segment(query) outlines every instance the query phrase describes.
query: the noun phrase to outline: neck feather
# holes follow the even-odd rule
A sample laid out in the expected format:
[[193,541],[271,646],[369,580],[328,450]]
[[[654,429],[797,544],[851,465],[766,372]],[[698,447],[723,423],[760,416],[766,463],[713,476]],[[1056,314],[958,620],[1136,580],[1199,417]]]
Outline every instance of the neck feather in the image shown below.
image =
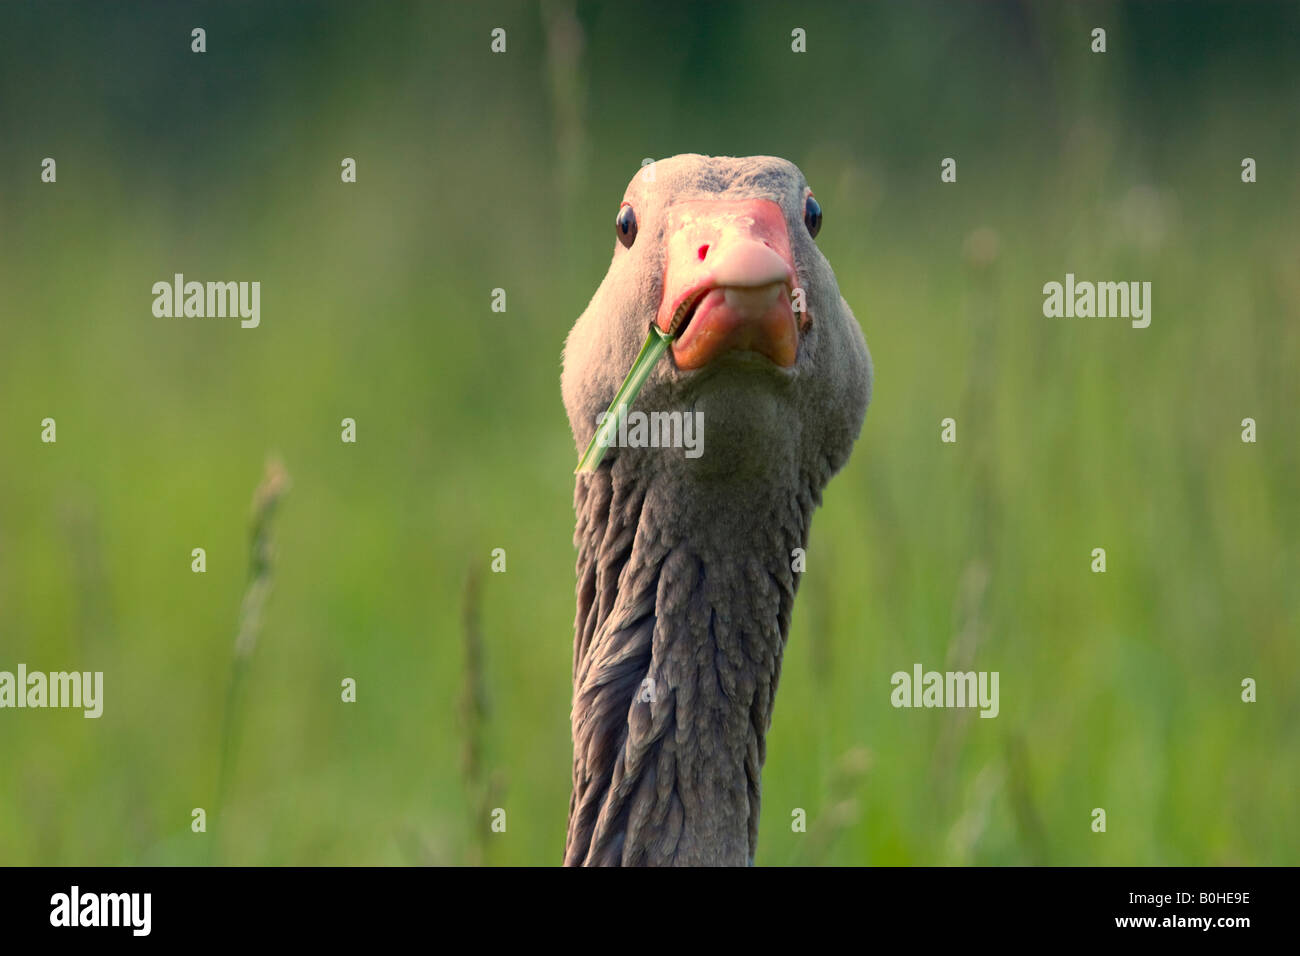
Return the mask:
[[578,479],[575,500],[578,557],[572,725],[574,744],[573,783],[565,861],[569,865],[741,865],[752,863],[755,850],[765,744],[798,577],[791,569],[793,549],[806,546],[810,517],[820,497],[820,484],[803,475],[774,483],[769,475],[731,482],[724,494],[691,487],[685,478],[645,477],[630,458],[616,458],[611,466]]

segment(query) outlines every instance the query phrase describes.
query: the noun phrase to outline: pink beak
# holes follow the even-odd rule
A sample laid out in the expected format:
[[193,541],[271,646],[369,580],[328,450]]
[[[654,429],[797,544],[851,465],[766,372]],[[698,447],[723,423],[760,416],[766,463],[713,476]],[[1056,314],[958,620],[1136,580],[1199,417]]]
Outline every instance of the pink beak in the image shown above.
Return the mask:
[[799,330],[790,300],[796,277],[784,213],[776,202],[763,199],[742,200],[691,200],[669,207],[666,226],[667,246],[662,299],[656,322],[662,330],[676,334],[672,349],[677,366],[685,370],[700,368],[729,350],[751,350],[763,355],[781,367],[793,367],[797,358]]

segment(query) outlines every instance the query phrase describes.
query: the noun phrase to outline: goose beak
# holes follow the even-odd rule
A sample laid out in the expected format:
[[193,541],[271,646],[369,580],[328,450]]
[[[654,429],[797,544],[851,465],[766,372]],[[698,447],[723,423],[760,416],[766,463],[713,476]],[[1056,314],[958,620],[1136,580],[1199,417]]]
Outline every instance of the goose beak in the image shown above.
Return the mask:
[[750,350],[763,355],[780,367],[793,367],[797,358],[799,330],[790,298],[797,279],[784,212],[776,202],[764,199],[741,200],[693,200],[676,203],[667,210],[664,291],[656,321],[659,328],[676,336],[671,349],[678,368],[685,370],[702,368],[727,351]]

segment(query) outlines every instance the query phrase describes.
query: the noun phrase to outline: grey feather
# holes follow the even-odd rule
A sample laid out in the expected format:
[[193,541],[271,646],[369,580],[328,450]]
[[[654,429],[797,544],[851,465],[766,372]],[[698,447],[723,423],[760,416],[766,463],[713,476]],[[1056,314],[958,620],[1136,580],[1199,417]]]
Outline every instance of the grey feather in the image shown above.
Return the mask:
[[[597,473],[578,476],[576,490],[577,603],[573,669],[573,787],[565,861],[569,865],[744,865],[755,853],[765,743],[798,581],[790,566],[793,549],[807,546],[811,517],[831,476],[844,465],[858,436],[871,395],[872,364],[860,327],[840,294],[833,272],[803,225],[804,178],[797,166],[773,157],[711,158],[691,154],[657,162],[653,182],[638,174],[624,196],[636,208],[640,232],[631,249],[616,244],[610,270],[566,341],[562,389],[577,451],[583,450],[640,346],[659,303],[662,282],[664,210],[676,200],[710,198],[768,198],[785,210],[800,287],[804,288],[813,323],[801,336],[797,365],[785,370],[752,353],[738,352],[695,372],[680,372],[667,358],[655,369],[637,401],[638,408],[704,412],[706,452],[696,460],[658,448],[612,448]],[[647,678],[654,681],[653,701],[640,692]]]

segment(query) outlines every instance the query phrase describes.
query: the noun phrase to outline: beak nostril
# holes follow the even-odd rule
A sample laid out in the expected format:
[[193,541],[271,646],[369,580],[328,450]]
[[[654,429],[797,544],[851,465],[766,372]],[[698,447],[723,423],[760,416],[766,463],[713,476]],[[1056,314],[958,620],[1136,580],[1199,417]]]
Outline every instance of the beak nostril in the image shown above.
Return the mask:
[[700,261],[704,261],[708,253],[710,248],[709,244],[704,244],[699,247],[697,254]]

